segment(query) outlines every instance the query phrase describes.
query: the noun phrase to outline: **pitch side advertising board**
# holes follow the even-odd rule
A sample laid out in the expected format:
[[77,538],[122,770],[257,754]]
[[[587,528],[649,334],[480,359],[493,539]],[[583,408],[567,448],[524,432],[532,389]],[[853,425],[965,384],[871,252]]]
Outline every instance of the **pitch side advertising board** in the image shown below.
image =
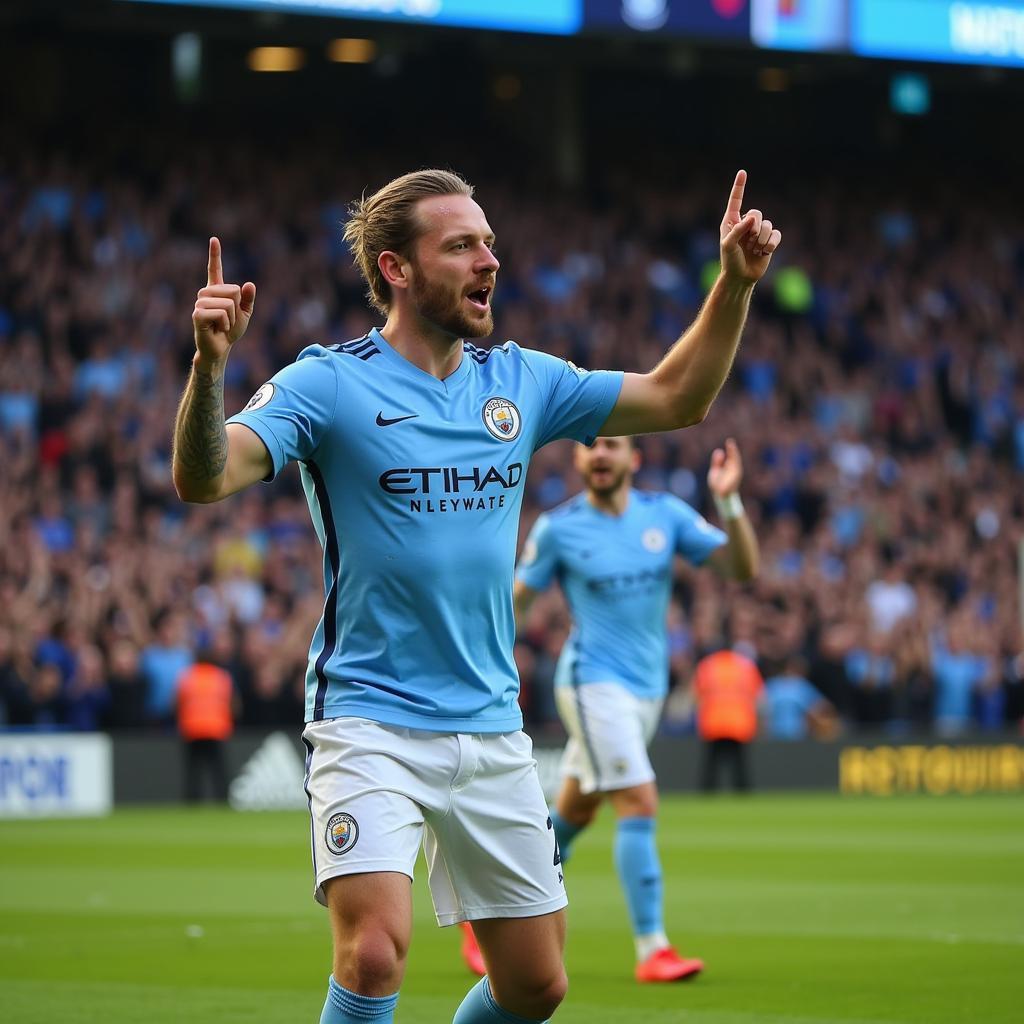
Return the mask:
[[113,745],[109,736],[100,734],[32,734],[13,733],[0,735],[0,818],[96,816],[108,814],[113,807]]

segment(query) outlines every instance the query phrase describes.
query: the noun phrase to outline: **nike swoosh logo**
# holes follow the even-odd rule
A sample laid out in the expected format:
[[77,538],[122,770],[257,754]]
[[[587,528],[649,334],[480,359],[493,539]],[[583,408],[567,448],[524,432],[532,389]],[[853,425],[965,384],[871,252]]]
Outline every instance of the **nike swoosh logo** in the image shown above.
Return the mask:
[[395,418],[385,419],[382,414],[382,412],[378,412],[376,419],[376,424],[382,427],[392,425],[412,418],[416,418],[419,414],[412,414]]

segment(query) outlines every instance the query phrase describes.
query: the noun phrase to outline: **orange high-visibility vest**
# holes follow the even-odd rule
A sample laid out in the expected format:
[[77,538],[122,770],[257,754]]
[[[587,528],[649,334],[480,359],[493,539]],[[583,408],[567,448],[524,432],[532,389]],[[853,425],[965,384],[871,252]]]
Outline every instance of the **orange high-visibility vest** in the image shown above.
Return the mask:
[[187,740],[211,739],[223,740],[231,734],[233,727],[232,704],[232,683],[230,675],[222,669],[210,664],[196,663],[184,672],[179,679],[177,702],[179,733]]
[[753,661],[733,651],[723,650],[703,658],[697,666],[695,681],[698,732],[704,740],[727,739],[748,742],[755,737],[757,729],[757,703],[763,684],[762,676]]

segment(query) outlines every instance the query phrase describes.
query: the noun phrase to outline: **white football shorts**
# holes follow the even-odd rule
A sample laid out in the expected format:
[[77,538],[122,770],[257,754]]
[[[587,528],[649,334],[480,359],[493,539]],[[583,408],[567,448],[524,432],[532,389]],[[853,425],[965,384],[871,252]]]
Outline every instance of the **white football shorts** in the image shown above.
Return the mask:
[[596,682],[575,685],[560,685],[555,688],[556,706],[569,737],[561,765],[562,775],[578,779],[582,793],[604,792],[624,789],[654,780],[655,774],[646,749],[657,729],[664,698],[639,698],[622,685],[614,682]]
[[400,872],[412,879],[421,842],[428,867],[428,879],[438,924],[449,925],[468,920],[539,916],[565,907],[567,902],[554,834],[532,754],[532,741],[523,731],[503,734],[451,734],[389,726],[361,718],[346,717],[308,723],[302,737],[306,750],[306,791],[310,806],[316,901],[325,904],[323,882],[339,875],[372,872]]

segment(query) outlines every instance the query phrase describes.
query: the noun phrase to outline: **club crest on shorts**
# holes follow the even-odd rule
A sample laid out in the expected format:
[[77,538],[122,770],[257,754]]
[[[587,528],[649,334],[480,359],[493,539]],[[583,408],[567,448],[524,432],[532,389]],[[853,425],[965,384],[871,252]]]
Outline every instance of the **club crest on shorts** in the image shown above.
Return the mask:
[[246,412],[253,411],[261,408],[267,405],[273,399],[275,392],[275,385],[270,382],[266,382],[255,392],[242,411]]
[[326,845],[331,852],[337,855],[342,855],[348,852],[356,844],[359,834],[359,828],[356,820],[352,815],[343,812],[333,815],[328,822],[325,835]]
[[646,550],[653,553],[657,553],[663,551],[667,544],[667,538],[664,532],[660,529],[656,527],[651,527],[644,531],[641,538],[642,543]]
[[501,397],[497,397],[486,401],[482,411],[482,417],[485,425],[490,434],[501,441],[513,441],[518,437],[521,429],[521,416],[517,407],[509,400]]

